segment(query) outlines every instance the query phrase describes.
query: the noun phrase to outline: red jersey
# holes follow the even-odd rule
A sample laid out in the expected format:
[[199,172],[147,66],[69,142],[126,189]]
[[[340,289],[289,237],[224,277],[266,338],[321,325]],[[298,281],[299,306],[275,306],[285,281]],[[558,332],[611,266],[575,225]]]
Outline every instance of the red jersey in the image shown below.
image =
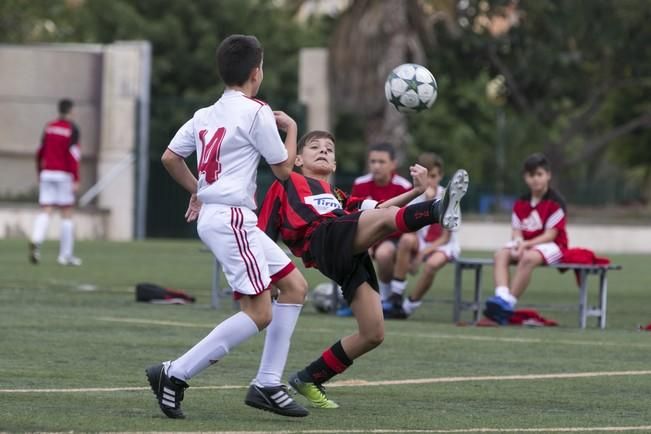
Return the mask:
[[[373,179],[372,174],[368,174],[356,178],[353,184],[351,195],[357,197],[374,200],[380,202],[382,202],[397,196],[412,189],[411,183],[403,177],[397,174],[393,174],[389,183],[383,186],[377,184]],[[397,232],[388,236],[387,239],[394,239],[396,240],[400,238],[400,233]]]
[[37,169],[39,173],[43,170],[60,171],[71,173],[75,181],[79,181],[79,168],[80,152],[78,143],[79,137],[79,131],[75,124],[65,119],[58,119],[47,124],[44,129],[41,145],[36,155],[37,163]]
[[289,178],[283,181],[276,180],[269,189],[259,210],[258,227],[264,231],[270,238],[277,240],[279,236],[295,256],[302,258],[306,266],[311,268],[314,264],[309,255],[310,236],[322,221],[359,211],[364,199],[351,196],[323,181],[306,177],[299,173],[293,171]]
[[512,228],[522,231],[523,240],[528,240],[536,237],[545,232],[545,230],[553,228],[557,230],[557,235],[553,242],[557,244],[562,251],[568,248],[568,240],[566,232],[566,215],[565,211],[566,207],[563,198],[554,190],[550,188],[540,201],[534,206],[531,205],[531,192],[521,197],[514,203],[512,217]]
[[380,202],[385,201],[399,195],[412,189],[411,183],[403,177],[397,174],[393,174],[391,180],[387,185],[381,186],[375,183],[371,174],[369,174],[356,178],[353,185],[351,193],[352,196],[368,199],[372,199]]

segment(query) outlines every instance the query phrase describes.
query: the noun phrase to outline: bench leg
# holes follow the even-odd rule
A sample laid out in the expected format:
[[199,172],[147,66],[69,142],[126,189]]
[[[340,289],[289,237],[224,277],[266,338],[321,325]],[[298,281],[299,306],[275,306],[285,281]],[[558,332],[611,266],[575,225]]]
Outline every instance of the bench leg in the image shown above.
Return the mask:
[[480,302],[480,298],[482,275],[482,267],[477,267],[475,271],[475,279],[473,304],[474,316],[474,320],[476,324],[480,319],[481,307]]
[[587,301],[587,274],[586,270],[582,269],[579,272],[579,325],[581,329],[586,329],[587,308],[588,310]]
[[462,273],[463,269],[461,265],[455,264],[454,290],[453,296],[454,298],[453,311],[453,321],[456,325],[460,320],[462,298]]
[[599,277],[599,305],[600,311],[599,322],[599,326],[602,330],[606,328],[606,322],[607,300],[607,270],[601,270]]

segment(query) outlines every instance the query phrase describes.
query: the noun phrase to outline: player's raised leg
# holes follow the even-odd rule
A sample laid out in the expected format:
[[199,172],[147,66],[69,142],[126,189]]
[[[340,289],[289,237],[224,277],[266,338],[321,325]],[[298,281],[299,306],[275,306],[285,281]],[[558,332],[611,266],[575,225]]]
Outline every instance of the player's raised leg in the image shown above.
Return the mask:
[[395,231],[404,232],[413,232],[427,225],[439,222],[445,229],[454,230],[458,228],[461,223],[461,217],[460,202],[467,191],[469,183],[468,173],[462,169],[458,169],[452,177],[441,200],[426,201],[399,208],[395,207],[366,210],[361,213],[353,247],[356,253],[362,252]]

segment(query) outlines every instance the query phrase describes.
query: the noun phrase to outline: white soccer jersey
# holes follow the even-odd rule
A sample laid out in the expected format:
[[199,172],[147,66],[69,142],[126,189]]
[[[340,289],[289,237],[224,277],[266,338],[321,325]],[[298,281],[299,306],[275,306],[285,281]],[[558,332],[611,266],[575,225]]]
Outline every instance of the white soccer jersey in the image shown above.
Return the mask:
[[220,99],[212,106],[200,109],[177,132],[168,147],[171,151],[184,158],[196,151],[199,177],[198,184],[198,199],[207,204],[219,204],[256,209],[255,198],[257,168],[261,155],[269,165],[284,162],[288,157],[287,151],[280,137],[272,111],[269,106],[258,100],[246,96],[241,92],[233,90],[226,90]]

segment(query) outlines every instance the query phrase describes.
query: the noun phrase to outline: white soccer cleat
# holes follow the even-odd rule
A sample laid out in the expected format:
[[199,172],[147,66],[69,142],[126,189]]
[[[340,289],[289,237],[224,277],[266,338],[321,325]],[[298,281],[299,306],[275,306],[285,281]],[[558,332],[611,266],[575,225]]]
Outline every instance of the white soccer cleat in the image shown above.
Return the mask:
[[469,184],[469,176],[466,170],[459,168],[453,175],[445,190],[444,196],[438,204],[439,208],[440,223],[443,228],[450,230],[457,230],[461,223],[461,216],[460,201],[467,192]]
[[65,256],[59,256],[57,260],[58,263],[63,266],[79,266],[82,264],[82,260],[80,258],[73,256],[63,257]]

